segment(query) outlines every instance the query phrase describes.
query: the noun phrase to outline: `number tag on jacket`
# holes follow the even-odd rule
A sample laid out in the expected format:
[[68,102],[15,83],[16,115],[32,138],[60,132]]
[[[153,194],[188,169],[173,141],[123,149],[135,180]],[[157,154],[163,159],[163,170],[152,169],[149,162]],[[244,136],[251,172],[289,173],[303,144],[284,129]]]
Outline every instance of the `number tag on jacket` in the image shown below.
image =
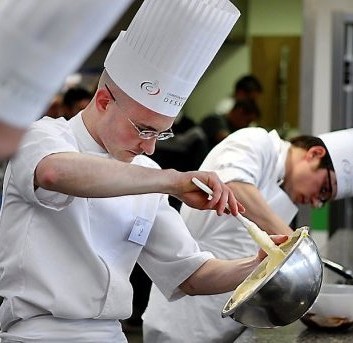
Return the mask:
[[145,245],[149,234],[152,227],[152,222],[146,219],[140,217],[136,217],[134,224],[129,236],[128,240],[136,243],[143,246]]

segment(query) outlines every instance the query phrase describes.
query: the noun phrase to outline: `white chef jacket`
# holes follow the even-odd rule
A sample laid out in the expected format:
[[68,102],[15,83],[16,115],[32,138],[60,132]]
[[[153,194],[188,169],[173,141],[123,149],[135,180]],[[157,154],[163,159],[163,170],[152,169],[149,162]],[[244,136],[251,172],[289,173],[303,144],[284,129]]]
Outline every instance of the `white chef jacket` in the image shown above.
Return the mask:
[[[280,186],[284,176],[285,161],[290,143],[280,139],[276,131],[268,132],[261,128],[246,128],[231,134],[211,151],[201,166],[200,170],[211,170],[216,172],[223,182],[239,181],[255,185],[259,190],[272,208],[285,222],[290,223],[297,211],[296,207]],[[185,297],[173,303],[168,303],[157,288],[153,285],[148,306],[144,315],[144,343],[151,343],[183,342],[196,343],[207,342],[232,343],[242,329],[241,325],[229,318],[221,318],[221,312],[232,292],[219,295],[205,296]],[[191,233],[198,243],[201,249],[213,252],[216,257],[224,259],[231,259],[249,256],[257,253],[258,247],[249,235],[246,229],[234,218],[227,216],[219,216],[215,213],[210,211],[197,211],[183,204],[181,213]]]
[[[200,251],[198,245],[192,238],[179,214],[169,206],[167,196],[160,194],[151,194],[110,198],[78,198],[39,188],[34,192],[34,171],[39,161],[49,154],[61,152],[81,152],[109,157],[87,132],[80,113],[70,120],[44,118],[32,124],[17,155],[9,164],[5,176],[3,205],[0,220],[0,293],[5,299],[0,309],[0,322],[4,337],[20,335],[22,325],[36,325],[33,319],[46,315],[55,327],[55,317],[58,323],[57,331],[59,336],[53,342],[71,341],[76,342],[75,338],[82,334],[79,321],[86,319],[102,319],[102,327],[106,326],[107,321],[128,318],[132,310],[132,288],[128,279],[136,260],[168,299],[174,299],[184,295],[177,286],[214,255]],[[159,166],[146,156],[137,156],[132,163],[154,168]],[[37,342],[51,342],[53,331],[42,333],[42,340],[31,337],[32,329],[25,338]],[[119,325],[111,340],[104,336],[96,342],[117,342],[114,338],[122,332]],[[64,319],[70,319],[64,327],[70,326],[70,330],[61,330]],[[87,329],[86,336],[90,338],[91,334]]]

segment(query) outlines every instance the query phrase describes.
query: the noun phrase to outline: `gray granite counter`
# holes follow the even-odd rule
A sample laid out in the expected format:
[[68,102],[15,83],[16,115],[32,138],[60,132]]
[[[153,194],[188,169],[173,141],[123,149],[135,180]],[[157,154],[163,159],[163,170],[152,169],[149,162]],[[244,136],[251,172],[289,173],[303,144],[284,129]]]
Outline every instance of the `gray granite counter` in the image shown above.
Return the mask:
[[[248,328],[243,331],[235,341],[235,343],[288,343],[297,342],[304,343],[308,342],[333,343],[338,343],[353,342],[353,329],[342,332],[327,331],[310,329],[299,320],[292,324],[284,327],[273,329],[254,329]],[[353,229],[340,229],[329,239],[327,245],[323,247],[320,251],[321,256],[328,258],[353,270]],[[324,282],[329,283],[344,283],[345,280],[342,277],[324,267]]]
[[273,329],[247,329],[236,339],[235,343],[290,343],[294,342],[307,343],[313,343],[317,342],[324,343],[353,343],[353,331],[351,330],[344,332],[328,332],[309,329],[299,321],[285,327]]

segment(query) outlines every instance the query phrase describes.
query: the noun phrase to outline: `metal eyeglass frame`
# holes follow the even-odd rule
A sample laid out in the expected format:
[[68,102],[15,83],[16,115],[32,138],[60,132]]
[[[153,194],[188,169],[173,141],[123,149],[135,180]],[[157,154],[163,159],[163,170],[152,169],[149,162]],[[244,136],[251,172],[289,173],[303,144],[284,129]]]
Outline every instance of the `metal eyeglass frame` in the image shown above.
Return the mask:
[[[137,132],[140,138],[146,140],[152,139],[161,140],[165,140],[174,137],[174,133],[173,133],[171,128],[166,131],[161,132],[153,131],[155,130],[143,129],[139,128],[128,116],[127,118],[128,120],[132,125]],[[105,86],[108,92],[115,103],[126,112],[117,101],[116,99],[107,85],[106,83]]]

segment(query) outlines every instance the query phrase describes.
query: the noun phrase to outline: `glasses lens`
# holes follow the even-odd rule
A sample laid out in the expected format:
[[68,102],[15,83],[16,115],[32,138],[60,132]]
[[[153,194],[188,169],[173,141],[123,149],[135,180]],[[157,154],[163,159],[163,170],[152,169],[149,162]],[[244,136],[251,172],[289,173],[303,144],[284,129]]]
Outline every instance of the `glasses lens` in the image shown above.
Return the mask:
[[156,132],[147,130],[142,130],[140,131],[139,132],[139,136],[143,139],[147,139],[158,138],[158,134]]
[[332,188],[330,171],[327,167],[327,176],[328,186],[325,185],[320,191],[320,198],[319,200],[323,203],[325,203],[331,199],[332,195]]
[[157,140],[164,140],[174,137],[174,136],[173,132],[162,132],[158,135]]
[[145,130],[141,130],[139,133],[139,136],[143,139],[150,139],[165,140],[170,138],[174,136],[175,135],[171,132],[164,132],[158,133],[154,131]]
[[173,132],[171,130],[159,133],[155,131],[143,129],[140,128],[128,118],[127,118],[129,121],[134,127],[138,133],[139,137],[146,140],[150,139],[165,140],[174,136]]

